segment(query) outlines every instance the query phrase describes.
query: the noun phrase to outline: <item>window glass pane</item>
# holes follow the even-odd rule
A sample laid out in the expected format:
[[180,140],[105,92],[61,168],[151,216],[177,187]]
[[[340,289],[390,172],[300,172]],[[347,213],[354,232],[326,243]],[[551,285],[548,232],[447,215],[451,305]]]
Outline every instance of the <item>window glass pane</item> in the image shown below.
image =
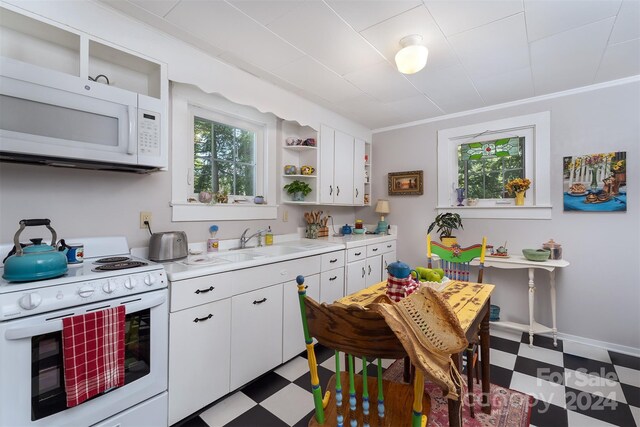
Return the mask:
[[240,162],[253,164],[255,156],[254,152],[255,150],[255,133],[247,131],[241,129],[237,129],[237,161]]
[[508,197],[504,189],[505,183],[516,177],[524,177],[524,137],[511,137],[488,141],[461,144],[458,148],[458,186],[466,188],[466,196],[470,198],[492,199]]
[[236,195],[242,195],[246,196],[255,195],[255,167],[252,165],[238,164],[236,168]]
[[194,121],[194,192],[198,193],[202,191],[210,191],[212,180],[212,164],[211,166],[212,156],[211,152],[212,144],[212,127],[210,122],[196,117]]
[[213,180],[212,191],[219,193],[234,194],[233,190],[234,188],[234,166],[233,162],[219,161],[213,161]]
[[214,131],[214,144],[213,151],[215,159],[233,161],[234,159],[235,137],[234,133],[235,129],[229,126],[217,123],[213,123]]
[[256,181],[256,149],[257,137],[255,132],[223,124],[199,117],[194,117],[194,192],[207,191],[237,195],[250,196],[255,195]]

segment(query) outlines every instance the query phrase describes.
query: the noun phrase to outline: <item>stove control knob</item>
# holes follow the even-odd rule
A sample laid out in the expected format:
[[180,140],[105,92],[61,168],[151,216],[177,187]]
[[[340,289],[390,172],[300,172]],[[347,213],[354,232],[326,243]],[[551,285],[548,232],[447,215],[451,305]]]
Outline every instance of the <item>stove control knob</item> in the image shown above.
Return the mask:
[[114,280],[109,279],[109,280],[106,281],[103,286],[103,291],[106,293],[110,293],[114,292],[117,288],[117,285]]
[[42,301],[42,299],[40,295],[36,293],[28,293],[24,295],[19,299],[19,304],[22,308],[26,310],[30,310],[35,308],[39,306]]
[[144,279],[144,283],[149,286],[151,286],[156,282],[156,278],[153,276],[154,275],[150,273],[146,275]]
[[125,279],[124,283],[124,287],[127,289],[131,290],[135,287],[135,283],[136,284],[134,279],[130,277],[129,277]]
[[95,291],[93,287],[92,286],[84,285],[86,286],[82,286],[78,291],[78,295],[82,297],[83,298],[87,298],[91,296]]

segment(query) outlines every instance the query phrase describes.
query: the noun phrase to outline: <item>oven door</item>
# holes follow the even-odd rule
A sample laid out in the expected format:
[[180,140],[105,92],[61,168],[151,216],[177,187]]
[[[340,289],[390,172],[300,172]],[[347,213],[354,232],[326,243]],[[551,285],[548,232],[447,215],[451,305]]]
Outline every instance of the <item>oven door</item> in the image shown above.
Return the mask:
[[[83,426],[92,425],[166,391],[167,386],[168,319],[167,289],[111,300],[6,322],[0,324],[0,420],[0,426]],[[126,305],[125,352],[125,385],[108,391],[72,408],[67,408],[64,384],[64,369],[62,355],[62,318],[118,306]]]

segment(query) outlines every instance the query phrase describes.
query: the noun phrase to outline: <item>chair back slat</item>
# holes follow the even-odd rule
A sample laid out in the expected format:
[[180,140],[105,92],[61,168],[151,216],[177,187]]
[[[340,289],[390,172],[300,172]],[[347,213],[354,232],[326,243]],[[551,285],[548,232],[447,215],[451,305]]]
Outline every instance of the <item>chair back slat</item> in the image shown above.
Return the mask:
[[446,276],[454,280],[465,281],[467,282],[471,280],[470,276],[471,268],[470,264],[473,259],[480,258],[480,262],[476,282],[481,284],[483,277],[484,263],[484,259],[486,248],[486,237],[483,237],[482,244],[477,244],[463,248],[456,244],[448,247],[436,242],[432,241],[428,234],[427,241],[427,248],[428,266],[432,269],[432,255],[435,254],[440,258],[440,262]]

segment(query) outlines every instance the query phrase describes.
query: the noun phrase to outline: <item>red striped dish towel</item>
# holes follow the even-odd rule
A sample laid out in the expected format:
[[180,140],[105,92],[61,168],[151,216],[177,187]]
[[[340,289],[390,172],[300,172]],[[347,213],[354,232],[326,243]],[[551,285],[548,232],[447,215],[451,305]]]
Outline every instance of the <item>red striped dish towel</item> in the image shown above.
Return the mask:
[[118,307],[71,317],[63,318],[63,348],[65,383],[65,389],[67,397],[67,407],[73,407],[107,390],[124,385],[124,361],[125,309],[124,305]]

